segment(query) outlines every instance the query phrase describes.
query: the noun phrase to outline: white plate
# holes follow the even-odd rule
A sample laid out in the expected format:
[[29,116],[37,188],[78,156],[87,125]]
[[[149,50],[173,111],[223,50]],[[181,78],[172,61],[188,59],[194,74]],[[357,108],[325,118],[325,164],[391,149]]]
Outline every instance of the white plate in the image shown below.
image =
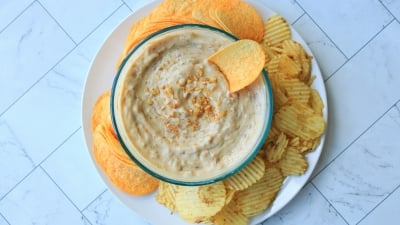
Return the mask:
[[[97,98],[105,91],[111,89],[112,83],[116,72],[115,65],[119,56],[122,52],[124,43],[129,29],[134,22],[148,13],[160,2],[155,1],[136,11],[119,24],[106,40],[98,52],[93,61],[89,70],[84,90],[82,104],[82,119],[84,135],[88,150],[96,167],[98,172],[110,190],[125,204],[139,215],[154,225],[161,225],[168,224],[181,225],[188,224],[181,220],[178,215],[170,213],[168,209],[160,205],[155,201],[154,194],[141,197],[132,196],[124,193],[114,187],[94,161],[92,153],[92,135],[90,127],[90,117],[92,109]],[[301,176],[294,176],[286,179],[277,197],[271,206],[263,213],[251,219],[249,224],[254,225],[260,223],[273,215],[290,202],[305,184],[310,177],[316,165],[321,153],[325,138],[325,134],[321,139],[321,144],[312,152],[307,155],[309,167],[306,173]],[[312,74],[316,76],[313,86],[318,91],[325,106],[323,113],[326,122],[327,120],[327,103],[325,87],[321,73],[315,59],[312,59]],[[248,2],[257,9],[265,21],[268,17],[275,13],[259,1],[253,0],[248,0]],[[292,29],[292,35],[293,39],[302,44],[310,55],[312,53],[304,41],[297,32]]]

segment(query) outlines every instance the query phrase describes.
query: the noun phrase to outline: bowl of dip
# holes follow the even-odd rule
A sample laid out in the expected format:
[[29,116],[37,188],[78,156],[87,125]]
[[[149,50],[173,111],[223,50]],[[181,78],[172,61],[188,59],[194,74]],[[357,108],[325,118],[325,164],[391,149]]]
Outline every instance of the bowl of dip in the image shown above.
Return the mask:
[[204,185],[222,180],[238,172],[254,158],[266,139],[272,120],[273,109],[272,90],[266,73],[263,69],[258,79],[247,87],[235,93],[230,93],[223,75],[216,66],[208,62],[207,58],[220,49],[238,39],[226,32],[210,26],[194,24],[184,24],[163,29],[151,35],[137,45],[123,61],[114,80],[111,96],[111,113],[113,125],[117,136],[124,149],[131,159],[146,172],[163,181],[181,185]]

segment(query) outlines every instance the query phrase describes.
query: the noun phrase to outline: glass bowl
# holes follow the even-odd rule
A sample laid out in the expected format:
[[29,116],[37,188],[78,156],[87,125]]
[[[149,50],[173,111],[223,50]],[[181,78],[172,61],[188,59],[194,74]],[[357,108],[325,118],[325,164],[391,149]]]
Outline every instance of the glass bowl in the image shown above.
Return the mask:
[[[244,145],[240,153],[230,156],[231,163],[224,164],[224,166],[212,168],[206,166],[201,170],[206,170],[209,172],[201,173],[193,168],[180,174],[168,171],[162,166],[158,165],[158,161],[165,160],[168,165],[180,160],[179,153],[170,158],[163,157],[162,153],[157,152],[152,148],[154,139],[164,140],[160,137],[153,136],[149,137],[143,134],[142,131],[147,130],[147,126],[142,126],[139,117],[143,117],[142,121],[148,121],[147,114],[144,117],[140,114],[143,110],[146,104],[139,107],[133,105],[124,107],[125,103],[142,98],[141,94],[146,93],[139,85],[134,86],[138,91],[127,90],[130,84],[126,80],[128,76],[132,76],[132,73],[140,73],[141,62],[143,55],[147,55],[151,58],[151,63],[157,64],[157,57],[150,57],[154,54],[152,45],[159,46],[169,46],[162,41],[171,37],[184,40],[184,36],[189,33],[195,37],[200,34],[205,40],[212,48],[213,40],[223,40],[226,45],[239,39],[222,30],[210,26],[197,24],[184,24],[166,28],[152,34],[139,43],[124,59],[114,79],[111,95],[111,114],[113,126],[117,136],[123,148],[130,158],[142,169],[153,176],[163,181],[179,185],[193,186],[209,184],[225,179],[241,170],[244,167],[255,157],[265,141],[272,121],[273,107],[272,89],[266,71],[263,69],[261,75],[256,82],[257,88],[260,88],[261,94],[255,94],[262,105],[260,110],[255,110],[255,116],[261,119],[256,122],[257,130],[247,138],[252,140],[251,144]],[[127,109],[134,109],[138,112],[129,113],[131,119],[136,120],[134,127],[128,120],[126,115]],[[189,41],[188,48],[198,48],[197,44]],[[155,155],[160,159],[150,160],[148,155]],[[200,155],[207,150],[200,148],[196,154]],[[178,151],[178,147],[168,147],[169,151]],[[160,142],[153,145],[161,146],[160,149],[164,148]],[[174,63],[170,66],[177,66],[179,62]],[[197,162],[192,161],[183,163],[189,164]],[[146,84],[147,80],[139,80],[141,82]],[[131,97],[128,102],[128,92]],[[150,99],[149,105],[153,104]],[[145,141],[141,142],[142,137]],[[139,79],[140,76],[135,75]]]

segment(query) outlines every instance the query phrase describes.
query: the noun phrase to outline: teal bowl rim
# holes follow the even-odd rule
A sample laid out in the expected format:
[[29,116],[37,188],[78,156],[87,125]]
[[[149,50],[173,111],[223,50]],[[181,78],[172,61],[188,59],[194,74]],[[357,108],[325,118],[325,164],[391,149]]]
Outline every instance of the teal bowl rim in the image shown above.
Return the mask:
[[262,74],[266,84],[270,104],[268,117],[265,121],[263,133],[259,142],[249,155],[247,159],[242,162],[238,167],[229,172],[215,178],[202,181],[183,181],[169,178],[159,174],[143,165],[129,150],[125,144],[121,136],[115,119],[114,104],[114,99],[115,91],[121,72],[128,60],[134,52],[149,40],[156,36],[172,30],[176,30],[182,28],[192,28],[190,27],[208,29],[214,31],[219,32],[229,37],[235,41],[239,40],[237,37],[223,30],[211,26],[200,24],[182,24],[165,28],[153,33],[145,38],[135,46],[123,60],[119,67],[113,82],[111,91],[110,108],[112,124],[118,139],[125,152],[127,153],[130,159],[146,172],[160,180],[174,184],[186,186],[197,186],[211,184],[225,179],[233,175],[242,169],[255,157],[265,142],[271,126],[273,113],[273,96],[271,84],[265,69],[262,70]]

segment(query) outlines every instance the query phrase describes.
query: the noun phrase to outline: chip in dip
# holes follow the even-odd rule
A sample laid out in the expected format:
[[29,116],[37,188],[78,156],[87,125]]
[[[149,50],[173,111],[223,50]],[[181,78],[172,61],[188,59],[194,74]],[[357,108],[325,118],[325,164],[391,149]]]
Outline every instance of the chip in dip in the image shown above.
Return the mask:
[[177,184],[192,185],[206,184],[220,180],[238,171],[252,159],[262,145],[268,132],[272,114],[272,100],[270,85],[265,73],[249,86],[234,94],[230,94],[224,77],[216,66],[207,61],[208,57],[225,46],[235,41],[234,36],[214,28],[202,25],[179,25],[159,31],[140,43],[124,60],[114,82],[111,99],[111,110],[114,126],[121,143],[131,158],[146,171],[163,180]]

